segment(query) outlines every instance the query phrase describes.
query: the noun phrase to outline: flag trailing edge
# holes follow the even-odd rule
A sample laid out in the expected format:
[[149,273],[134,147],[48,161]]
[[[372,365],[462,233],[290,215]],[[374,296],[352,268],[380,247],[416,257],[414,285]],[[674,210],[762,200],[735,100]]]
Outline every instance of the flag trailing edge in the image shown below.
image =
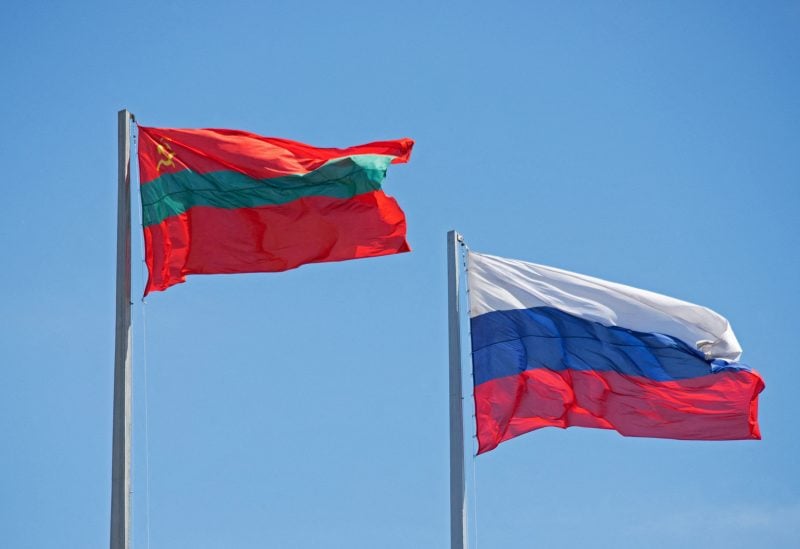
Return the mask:
[[389,164],[408,162],[414,142],[408,139],[374,142],[341,149],[315,147],[286,139],[265,137],[243,131],[220,129],[172,129],[139,126],[138,151],[146,264],[150,273],[144,295],[184,282],[186,275],[283,271],[311,263],[379,256],[410,251],[406,238],[406,219],[397,202],[380,188]]
[[478,450],[479,455],[516,436],[545,426],[565,427],[576,426],[612,429],[625,436],[704,440],[761,439],[757,418],[758,396],[765,386],[759,374],[738,362],[742,351],[727,319],[709,309],[663,295],[559,269],[467,251],[467,261]]

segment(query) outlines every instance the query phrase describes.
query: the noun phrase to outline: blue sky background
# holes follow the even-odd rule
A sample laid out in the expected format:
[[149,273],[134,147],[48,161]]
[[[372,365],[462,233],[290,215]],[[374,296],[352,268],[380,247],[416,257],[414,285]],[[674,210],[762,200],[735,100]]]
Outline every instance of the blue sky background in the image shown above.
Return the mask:
[[[543,263],[654,290],[711,307],[729,318],[745,351],[743,356],[766,380],[760,412],[763,441],[717,443],[630,439],[599,429],[543,430],[513,440],[469,463],[472,548],[800,547],[797,329],[800,226],[800,3],[796,2],[227,2],[11,2],[0,17],[0,161],[3,165],[0,234],[4,259],[0,283],[0,546],[15,549],[107,547],[109,521],[116,211],[116,111],[128,107],[145,126],[228,127],[333,147],[408,135],[418,141],[410,164],[393,166],[384,187],[407,213],[413,254],[303,267],[281,274],[198,277],[135,305],[134,548],[440,548],[448,546],[447,332],[445,233],[459,229],[472,249]],[[144,280],[140,231],[134,229],[134,293],[140,295]]]

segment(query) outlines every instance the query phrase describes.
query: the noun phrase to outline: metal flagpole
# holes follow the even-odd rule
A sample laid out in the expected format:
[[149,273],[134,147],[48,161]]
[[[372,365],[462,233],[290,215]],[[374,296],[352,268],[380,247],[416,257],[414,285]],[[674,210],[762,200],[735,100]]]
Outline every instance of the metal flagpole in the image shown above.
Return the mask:
[[117,223],[116,312],[114,381],[112,453],[112,475],[110,549],[128,549],[130,541],[131,445],[131,398],[132,394],[131,371],[131,225],[130,172],[130,112],[121,109],[118,113],[118,214]]
[[461,360],[461,336],[459,306],[460,246],[464,239],[455,231],[449,231],[447,235],[448,265],[448,308],[449,330],[449,401],[450,423],[450,515],[451,549],[467,549],[465,489],[464,454],[464,437]]

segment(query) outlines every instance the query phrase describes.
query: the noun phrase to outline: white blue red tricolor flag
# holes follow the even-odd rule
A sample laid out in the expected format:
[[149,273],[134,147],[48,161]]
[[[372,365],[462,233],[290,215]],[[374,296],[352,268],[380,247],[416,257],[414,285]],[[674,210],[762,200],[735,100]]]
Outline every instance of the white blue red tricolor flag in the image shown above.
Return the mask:
[[655,293],[555,268],[471,252],[468,252],[468,278],[477,433],[480,454],[515,436],[546,426],[565,427],[575,426],[612,429],[626,436],[697,440],[761,439],[757,419],[758,396],[765,386],[759,374],[738,361],[742,351],[727,320],[710,309]]

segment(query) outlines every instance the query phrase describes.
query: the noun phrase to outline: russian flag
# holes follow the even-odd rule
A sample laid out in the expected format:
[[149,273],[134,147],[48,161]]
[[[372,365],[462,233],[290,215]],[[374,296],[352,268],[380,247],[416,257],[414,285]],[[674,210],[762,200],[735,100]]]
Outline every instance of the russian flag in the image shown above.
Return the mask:
[[494,449],[500,442],[545,426],[566,427],[575,426],[612,429],[625,436],[699,440],[761,439],[757,419],[758,396],[765,386],[759,375],[738,361],[742,351],[727,320],[710,309],[659,294],[558,269],[468,251],[467,260],[475,403],[479,454]]

